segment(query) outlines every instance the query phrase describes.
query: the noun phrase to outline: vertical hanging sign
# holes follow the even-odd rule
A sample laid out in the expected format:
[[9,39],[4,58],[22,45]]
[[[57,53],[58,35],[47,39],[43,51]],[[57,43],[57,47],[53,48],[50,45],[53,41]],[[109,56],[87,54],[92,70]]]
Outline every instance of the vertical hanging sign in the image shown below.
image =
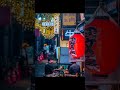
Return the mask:
[[59,34],[59,25],[60,27],[59,18],[59,14],[56,14],[54,17],[54,34]]

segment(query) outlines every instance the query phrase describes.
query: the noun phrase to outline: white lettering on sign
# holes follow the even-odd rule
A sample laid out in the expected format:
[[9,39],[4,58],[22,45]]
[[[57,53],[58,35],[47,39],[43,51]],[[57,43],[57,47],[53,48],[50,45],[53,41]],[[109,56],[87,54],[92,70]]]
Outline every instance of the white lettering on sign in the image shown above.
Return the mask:
[[68,30],[65,32],[65,36],[71,37],[71,36],[75,33],[70,30]]
[[42,26],[54,26],[54,22],[42,22]]

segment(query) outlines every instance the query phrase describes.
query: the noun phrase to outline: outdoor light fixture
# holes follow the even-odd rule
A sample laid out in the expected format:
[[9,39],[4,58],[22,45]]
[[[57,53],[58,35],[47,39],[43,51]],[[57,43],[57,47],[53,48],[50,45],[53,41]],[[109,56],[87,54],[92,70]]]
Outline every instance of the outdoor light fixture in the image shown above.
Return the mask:
[[37,19],[41,21],[42,18],[40,17]]

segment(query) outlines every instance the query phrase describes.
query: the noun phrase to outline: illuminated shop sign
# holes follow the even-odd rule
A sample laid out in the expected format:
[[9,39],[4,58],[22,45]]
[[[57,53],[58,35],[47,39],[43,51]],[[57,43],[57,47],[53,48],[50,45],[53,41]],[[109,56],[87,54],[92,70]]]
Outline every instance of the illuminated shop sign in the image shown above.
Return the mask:
[[42,22],[42,26],[54,26],[54,22]]
[[62,40],[69,40],[69,39],[74,33],[75,28],[64,28],[62,31],[62,37],[61,35]]

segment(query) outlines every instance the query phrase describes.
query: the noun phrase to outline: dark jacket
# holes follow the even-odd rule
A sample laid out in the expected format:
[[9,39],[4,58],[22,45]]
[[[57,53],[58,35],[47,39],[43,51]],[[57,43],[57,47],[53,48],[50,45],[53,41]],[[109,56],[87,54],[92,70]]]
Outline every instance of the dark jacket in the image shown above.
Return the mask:
[[45,65],[45,75],[50,74],[52,74],[54,69],[57,68],[57,65],[48,63],[48,64]]
[[72,64],[69,69],[69,73],[75,75],[73,74],[80,73],[80,66],[76,64]]

